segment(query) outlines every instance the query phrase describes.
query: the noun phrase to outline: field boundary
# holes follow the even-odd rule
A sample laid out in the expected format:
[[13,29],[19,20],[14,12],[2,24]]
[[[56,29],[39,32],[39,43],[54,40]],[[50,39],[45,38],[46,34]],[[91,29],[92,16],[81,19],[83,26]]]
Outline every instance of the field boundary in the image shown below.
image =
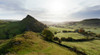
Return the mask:
[[70,47],[66,45],[60,44],[56,42],[53,41],[53,43],[57,44],[58,45],[69,49],[70,50],[75,52],[76,53],[78,54],[76,55],[88,55],[84,52],[82,52],[78,50],[75,48]]

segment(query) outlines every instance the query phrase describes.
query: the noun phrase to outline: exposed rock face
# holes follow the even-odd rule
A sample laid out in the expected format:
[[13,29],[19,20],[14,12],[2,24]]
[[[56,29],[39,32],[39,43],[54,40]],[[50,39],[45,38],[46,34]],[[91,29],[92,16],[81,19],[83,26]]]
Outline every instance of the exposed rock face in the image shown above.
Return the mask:
[[40,32],[45,28],[47,27],[47,26],[37,20],[33,17],[29,15],[27,15],[26,18],[25,18],[20,22],[22,22],[22,26],[24,26],[26,31],[29,31]]

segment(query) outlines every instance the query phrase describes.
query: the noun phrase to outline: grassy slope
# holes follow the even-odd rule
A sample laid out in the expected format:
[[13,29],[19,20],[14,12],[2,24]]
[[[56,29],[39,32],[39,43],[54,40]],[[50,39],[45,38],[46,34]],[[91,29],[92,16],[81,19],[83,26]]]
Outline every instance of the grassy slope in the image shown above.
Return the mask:
[[47,43],[49,44],[49,48],[45,49],[40,51],[40,49],[38,52],[32,52],[28,54],[25,55],[33,55],[33,53],[36,53],[34,55],[39,55],[37,54],[42,55],[77,55],[77,54],[69,50],[59,46],[53,43]]
[[[62,44],[72,47],[77,47],[77,49],[84,52],[89,55],[100,55],[100,40],[94,40],[94,41],[80,42],[62,42]],[[76,33],[59,33],[54,36],[56,36],[61,38],[62,37],[69,37],[67,36],[78,39],[79,38],[83,38],[85,36],[82,36]],[[52,27],[48,28],[52,31],[53,30],[58,31],[55,29],[59,29],[59,28],[54,27],[56,28]],[[60,27],[60,32],[61,30],[65,30],[65,28],[61,28]],[[94,30],[97,31],[99,30]],[[70,30],[69,28],[68,30]],[[67,29],[66,28],[66,30],[67,30]]]
[[0,39],[0,44],[1,44],[7,41],[7,39]]
[[62,44],[73,47],[75,47],[79,50],[86,53],[86,54],[91,55],[100,55],[100,40],[96,40],[92,41],[82,42],[62,42]]
[[17,55],[76,55],[76,53],[69,51],[69,50],[59,46],[53,43],[47,42],[41,39],[39,35],[35,33],[31,32],[27,32],[24,34],[18,35],[15,37],[0,45],[0,55],[2,53],[12,55],[10,54]]
[[4,24],[0,25],[0,38],[3,39],[11,38],[15,35],[20,34],[23,32],[24,28],[25,27],[20,27],[20,26],[19,22],[11,22]]

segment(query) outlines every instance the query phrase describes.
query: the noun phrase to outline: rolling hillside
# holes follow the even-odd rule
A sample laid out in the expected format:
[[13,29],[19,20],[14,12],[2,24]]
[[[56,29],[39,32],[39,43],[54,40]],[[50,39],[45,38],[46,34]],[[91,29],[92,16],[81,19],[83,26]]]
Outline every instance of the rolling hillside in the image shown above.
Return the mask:
[[88,19],[84,20],[78,23],[79,24],[86,26],[93,26],[100,27],[100,19]]
[[64,22],[63,26],[66,27],[73,28],[71,27],[78,28],[85,28],[92,27],[92,28],[96,27],[100,27],[100,19],[86,19],[81,21],[75,22]]

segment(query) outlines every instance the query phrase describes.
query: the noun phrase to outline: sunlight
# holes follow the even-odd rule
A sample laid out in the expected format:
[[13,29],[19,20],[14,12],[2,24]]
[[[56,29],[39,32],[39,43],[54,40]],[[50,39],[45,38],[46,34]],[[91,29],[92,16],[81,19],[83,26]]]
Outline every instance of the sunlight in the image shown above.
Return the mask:
[[48,11],[53,13],[56,14],[62,14],[66,11],[68,14],[71,13],[72,9],[73,9],[78,6],[71,1],[67,0],[53,0],[52,2],[51,0],[49,4],[48,2]]
[[[62,22],[62,21],[65,21],[64,17],[65,18],[70,21],[71,19],[68,18],[68,15],[69,15],[74,12],[78,9],[74,10],[76,7],[79,7],[78,5],[71,1],[70,0],[51,0],[51,1],[49,1],[46,3],[46,7],[45,8],[47,9],[49,15],[50,14],[52,17],[51,17],[52,19],[48,21],[53,21],[53,22]],[[50,18],[50,17],[49,17]],[[67,17],[67,18],[66,18]]]
[[[72,1],[72,0],[45,0],[45,2],[42,1],[40,3],[39,0],[37,0],[34,2],[33,0],[28,0],[26,1],[25,6],[25,8],[34,12],[27,12],[28,14],[31,14],[38,17],[38,18],[41,18],[41,17],[46,19],[51,19],[51,21],[54,21],[54,22],[61,22],[61,21],[64,21],[65,19],[70,20],[71,18],[69,19],[70,14],[74,13],[75,12],[79,11],[80,10],[81,6]],[[58,19],[61,19],[60,21],[58,21]],[[54,20],[54,19],[57,19],[57,20]],[[35,6],[35,5],[37,5]],[[43,20],[41,19],[41,20]],[[64,19],[62,20],[62,19]],[[34,5],[34,6],[33,5]],[[80,7],[80,8],[79,7]]]
[[51,3],[49,7],[50,11],[55,12],[59,12],[63,11],[65,6],[64,5],[62,2],[53,1],[55,2]]

